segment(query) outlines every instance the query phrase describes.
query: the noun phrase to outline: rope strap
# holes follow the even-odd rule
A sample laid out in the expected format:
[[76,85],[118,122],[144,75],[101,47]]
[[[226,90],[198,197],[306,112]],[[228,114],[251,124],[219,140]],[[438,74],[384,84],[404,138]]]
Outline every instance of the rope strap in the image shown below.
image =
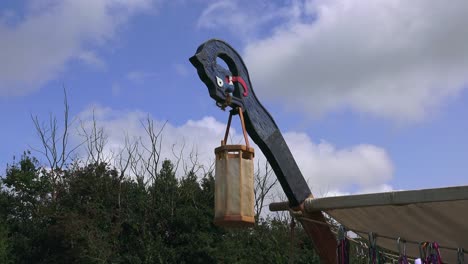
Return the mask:
[[369,236],[369,264],[378,264],[382,263],[381,255],[378,247],[376,242],[377,238],[376,234],[375,234],[372,232],[370,232],[368,238]]
[[350,244],[346,234],[346,229],[342,226],[340,226],[338,230],[338,234],[337,239],[338,237],[337,254],[337,263],[340,264],[349,264],[349,258]]
[[242,129],[244,138],[246,145],[247,149],[248,148],[250,147],[247,132],[245,127],[245,123],[243,115],[243,109],[240,107],[238,107],[234,110],[230,111],[230,116],[229,114],[228,122],[226,128],[225,134],[223,142],[225,142],[222,144],[227,144],[227,141],[229,134],[232,118],[233,114],[234,116],[234,111],[237,111],[239,115]]

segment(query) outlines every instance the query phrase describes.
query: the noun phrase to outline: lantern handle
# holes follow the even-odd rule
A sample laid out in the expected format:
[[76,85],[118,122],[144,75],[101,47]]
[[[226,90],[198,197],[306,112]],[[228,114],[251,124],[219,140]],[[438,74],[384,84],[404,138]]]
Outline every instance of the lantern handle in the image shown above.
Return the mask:
[[232,120],[232,116],[237,112],[239,115],[242,129],[244,138],[246,145],[247,149],[251,148],[250,147],[250,146],[247,133],[245,126],[245,123],[243,115],[243,111],[241,107],[238,107],[234,109],[230,111],[230,112],[226,129],[224,139],[222,142],[222,145],[225,145],[227,142],[228,137],[231,124]]
[[250,149],[249,142],[246,130],[245,125],[243,114],[242,108],[240,107],[238,107],[238,111],[241,123],[243,134],[247,149]]
[[227,125],[226,128],[224,139],[221,143],[221,145],[225,145],[227,142],[228,137],[231,123],[232,119],[232,114],[233,116],[232,112],[230,112]]

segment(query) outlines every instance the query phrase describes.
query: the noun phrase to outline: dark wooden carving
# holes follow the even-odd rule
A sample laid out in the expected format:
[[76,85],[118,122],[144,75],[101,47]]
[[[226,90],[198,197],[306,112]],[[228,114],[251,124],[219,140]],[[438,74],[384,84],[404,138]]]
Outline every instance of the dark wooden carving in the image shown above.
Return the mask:
[[[300,208],[305,199],[313,196],[286,143],[273,118],[259,101],[254,92],[247,69],[240,55],[228,44],[220,40],[212,39],[200,45],[194,56],[189,59],[196,69],[200,78],[208,88],[209,94],[221,108],[229,106],[233,108],[242,107],[244,112],[246,129],[249,135],[260,148],[272,167],[286,195],[292,208]],[[313,241],[316,249],[323,263],[335,263],[335,257],[336,241],[328,226],[302,221],[304,228]],[[313,220],[325,222],[323,215],[319,213],[310,216]],[[223,60],[230,69],[227,69],[217,63],[218,58]]]
[[[218,40],[209,40],[200,46],[194,56],[190,58],[190,62],[195,66],[201,79],[207,86],[211,97],[220,105],[224,104],[227,98],[226,91],[229,85],[226,80],[226,76],[240,76],[245,82],[248,91],[246,96],[244,96],[244,87],[238,82],[234,83],[234,90],[230,106],[233,107],[240,106],[244,111],[246,128],[249,135],[260,148],[268,160],[289,200],[292,207],[297,206],[303,202],[311,193],[281,133],[272,117],[259,101],[256,96],[251,84],[246,66],[237,52],[225,42]],[[223,59],[230,68],[226,69],[217,63],[217,58]],[[221,79],[225,84],[221,87],[219,86],[217,77]]]

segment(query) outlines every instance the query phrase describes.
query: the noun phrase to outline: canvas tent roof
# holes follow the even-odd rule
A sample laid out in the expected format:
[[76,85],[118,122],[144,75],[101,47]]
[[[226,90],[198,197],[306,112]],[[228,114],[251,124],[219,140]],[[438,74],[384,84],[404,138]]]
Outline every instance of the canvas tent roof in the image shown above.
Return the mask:
[[[349,230],[353,231],[364,238],[368,238],[368,233],[372,232],[377,234],[377,245],[397,252],[397,238],[400,237],[405,240],[417,242],[434,241],[442,245],[441,251],[442,259],[448,263],[456,263],[457,252],[452,249],[461,248],[468,250],[468,186],[457,186],[444,188],[367,194],[307,199],[304,205],[307,212],[324,211]],[[417,244],[408,242],[406,246],[407,254],[414,257],[419,257],[419,249]],[[270,205],[270,211],[289,210],[287,203],[275,203]]]

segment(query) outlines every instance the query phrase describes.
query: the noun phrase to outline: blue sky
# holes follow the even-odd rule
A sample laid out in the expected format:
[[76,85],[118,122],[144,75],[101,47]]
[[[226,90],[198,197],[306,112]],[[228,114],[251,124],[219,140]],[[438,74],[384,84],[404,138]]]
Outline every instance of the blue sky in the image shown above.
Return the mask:
[[[63,110],[63,86],[67,91],[71,114],[78,122],[88,122],[93,109],[109,140],[110,147],[117,148],[123,144],[122,135],[140,136],[145,133],[139,122],[149,114],[159,126],[167,121],[164,140],[166,145],[185,144],[201,153],[201,159],[212,159],[212,150],[219,142],[227,115],[215,106],[188,59],[200,44],[211,38],[220,38],[231,44],[243,55],[251,74],[253,88],[275,118],[312,189],[316,192],[332,193],[378,191],[464,185],[468,183],[468,140],[465,136],[468,95],[466,90],[468,78],[468,44],[467,19],[463,12],[467,8],[465,1],[456,1],[448,7],[433,1],[308,1],[217,1],[205,0],[183,1],[146,0],[58,1],[53,0],[25,1],[8,0],[0,2],[0,121],[2,125],[0,156],[1,169],[31,146],[40,146],[30,115],[46,121],[50,113],[61,115]],[[75,142],[80,141],[75,129],[72,136]]]

